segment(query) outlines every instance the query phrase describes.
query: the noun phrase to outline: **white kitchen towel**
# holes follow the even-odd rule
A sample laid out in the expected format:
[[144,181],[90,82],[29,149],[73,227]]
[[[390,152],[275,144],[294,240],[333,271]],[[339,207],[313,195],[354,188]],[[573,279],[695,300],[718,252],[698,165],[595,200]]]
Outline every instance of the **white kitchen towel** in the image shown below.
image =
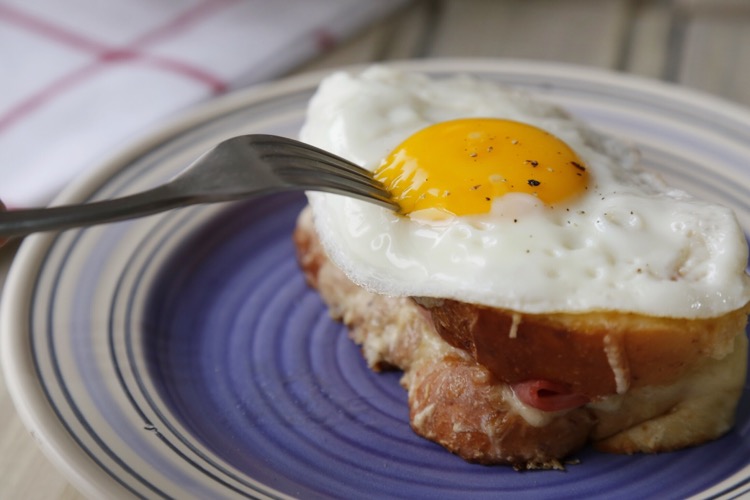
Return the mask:
[[0,198],[11,208],[46,205],[64,185],[122,147],[162,119],[214,95],[278,76],[330,47],[402,5],[406,0],[0,0]]

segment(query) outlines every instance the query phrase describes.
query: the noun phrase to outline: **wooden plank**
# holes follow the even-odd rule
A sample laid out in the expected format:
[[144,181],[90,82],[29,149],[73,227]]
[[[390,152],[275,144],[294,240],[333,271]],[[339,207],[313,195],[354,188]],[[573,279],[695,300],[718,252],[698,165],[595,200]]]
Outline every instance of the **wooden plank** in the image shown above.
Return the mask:
[[745,15],[750,14],[750,3],[746,0],[675,0],[675,8],[682,9],[694,13],[699,13],[713,15]]
[[533,1],[517,0],[496,1],[492,0],[443,0],[441,4],[441,15],[434,32],[434,42],[428,56],[473,56],[539,59],[614,68],[619,60],[622,41],[627,35],[629,1],[625,0],[615,0],[603,2],[594,0],[537,0]]
[[[47,498],[83,498],[68,482],[64,477],[46,458],[37,447],[32,437],[21,424],[20,419],[16,417],[10,420],[3,418],[3,423],[9,424],[3,427],[3,435],[2,448],[4,455],[0,460],[0,497],[4,497],[2,491],[14,491],[14,498],[36,498],[36,492],[43,491],[50,493]],[[6,402],[7,394],[3,394],[0,399]]]
[[293,70],[290,74],[296,74],[300,73],[344,66],[356,63],[374,61],[382,46],[386,35],[386,31],[382,22],[362,32],[351,39],[336,45],[327,51],[310,61]]
[[665,78],[669,54],[670,32],[673,20],[672,10],[668,2],[654,0],[634,1],[629,37],[623,48],[623,59],[619,69],[642,76],[654,78]]
[[[48,461],[34,441],[33,437],[25,428],[15,410],[0,370],[0,444],[0,498],[46,498],[75,500],[84,498],[67,481],[59,471]],[[0,289],[2,289],[8,270],[20,243],[17,239],[0,249]],[[44,492],[43,497],[39,492]]]
[[378,58],[380,60],[411,59],[423,57],[429,48],[431,27],[434,22],[436,12],[434,0],[420,0],[413,3],[406,9],[385,22],[389,29],[381,53]]
[[418,57],[423,50],[424,40],[428,27],[430,6],[431,2],[427,0],[421,0],[410,4],[364,30],[363,32],[335,47],[294,71],[296,73],[339,67],[348,65],[394,59],[408,59]]
[[676,81],[689,87],[705,91],[750,106],[750,12],[744,15],[697,15],[688,18],[685,29],[680,64]]

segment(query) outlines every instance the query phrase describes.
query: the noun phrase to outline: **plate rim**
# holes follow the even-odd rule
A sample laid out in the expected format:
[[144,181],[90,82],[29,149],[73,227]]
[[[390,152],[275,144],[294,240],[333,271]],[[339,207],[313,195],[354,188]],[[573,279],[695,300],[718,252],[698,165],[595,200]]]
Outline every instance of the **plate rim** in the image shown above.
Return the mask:
[[[540,76],[548,78],[574,76],[578,80],[630,89],[687,103],[693,108],[710,109],[713,113],[746,123],[750,128],[750,108],[723,98],[671,83],[603,68],[564,63],[515,59],[479,58],[437,58],[433,59],[401,60],[355,64],[306,72],[240,89],[199,104],[149,128],[145,132],[65,188],[53,199],[52,206],[84,200],[102,184],[129,165],[131,160],[146,151],[180,135],[192,127],[209,122],[224,114],[256,102],[260,102],[276,96],[312,88],[325,76],[337,71],[359,71],[374,64],[393,67],[409,71],[437,71],[453,73],[497,73]],[[123,495],[127,492],[81,450],[50,409],[30,360],[28,323],[29,301],[42,256],[54,243],[58,236],[55,232],[29,235],[17,251],[8,273],[0,304],[0,363],[11,400],[26,429],[47,458],[79,491],[88,496]]]

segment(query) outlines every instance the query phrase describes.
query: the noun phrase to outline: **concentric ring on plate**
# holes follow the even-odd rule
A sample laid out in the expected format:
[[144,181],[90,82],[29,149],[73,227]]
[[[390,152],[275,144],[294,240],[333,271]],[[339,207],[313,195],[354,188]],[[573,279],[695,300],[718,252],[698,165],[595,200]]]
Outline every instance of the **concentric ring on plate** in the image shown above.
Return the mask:
[[[314,491],[320,491],[318,466],[334,472],[335,483],[349,488],[332,492],[342,496],[364,486],[362,477],[376,478],[367,488],[386,485],[382,493],[398,488],[421,488],[420,492],[437,494],[454,484],[471,484],[474,491],[488,493],[524,478],[510,471],[468,465],[411,435],[405,410],[405,395],[399,398],[398,374],[371,374],[342,329],[326,317],[325,310],[314,295],[308,292],[295,271],[293,254],[288,237],[282,229],[268,246],[281,263],[273,267],[253,249],[256,235],[265,233],[242,223],[236,226],[237,234],[227,230],[234,222],[258,211],[254,203],[227,214],[189,241],[162,272],[155,295],[169,296],[183,307],[176,309],[157,299],[150,304],[157,311],[171,311],[166,324],[155,320],[157,334],[181,332],[181,328],[169,328],[168,321],[186,321],[192,325],[190,307],[195,298],[206,297],[204,280],[238,279],[238,286],[221,285],[223,295],[205,300],[227,302],[227,324],[211,324],[210,329],[220,326],[218,348],[196,354],[210,367],[197,370],[203,374],[186,387],[160,388],[176,398],[168,403],[179,418],[186,416],[194,422],[192,433],[209,446],[221,440],[213,434],[212,422],[222,417],[203,407],[206,398],[196,397],[194,391],[229,393],[228,401],[240,402],[235,421],[230,416],[233,438],[243,442],[243,450],[263,449],[265,454],[281,453],[285,459],[278,458],[279,476],[305,479]],[[600,481],[614,487],[638,479],[657,486],[670,474],[679,475],[692,468],[699,477],[711,473],[706,466],[688,455],[722,453],[728,462],[734,460],[723,451],[702,448],[674,454],[640,457],[610,457],[587,452],[582,455],[585,467],[571,467],[564,477],[567,485],[574,476],[583,490]],[[244,242],[250,257],[233,269],[225,263],[223,246],[234,248]],[[282,215],[264,223],[292,228],[300,204],[298,199]],[[533,479],[538,492],[554,489],[561,478],[554,473]],[[192,253],[201,254],[204,247],[213,247],[216,255],[196,268],[190,262]],[[162,365],[191,362],[181,350],[177,355],[158,353]],[[211,374],[211,368],[227,358],[233,361]],[[227,242],[211,232],[214,226],[221,227]],[[241,468],[243,457],[223,457]],[[179,284],[179,291],[164,292],[169,283]],[[190,269],[190,279],[181,277],[179,269]],[[190,370],[172,365],[172,372],[183,373]],[[227,404],[218,401],[215,408],[226,412]],[[193,420],[203,411],[208,413],[199,422]],[[732,446],[725,440],[717,441],[716,446]],[[175,340],[168,340],[158,344],[175,346]],[[360,462],[348,460],[356,455]],[[615,472],[619,481],[611,482]],[[742,463],[740,452],[736,466]],[[389,473],[377,476],[382,469]]]
[[[614,457],[587,451],[580,454],[581,463],[562,472],[528,474],[467,464],[410,432],[398,373],[371,374],[341,327],[331,322],[316,296],[305,287],[292,256],[291,229],[302,202],[301,196],[281,196],[268,201],[225,207],[196,208],[88,230],[36,236],[25,242],[11,273],[0,319],[3,323],[2,365],[23,419],[77,485],[95,497],[121,490],[143,496],[351,496],[362,491],[386,495],[478,497],[506,492],[520,498],[566,493],[582,497],[606,493],[614,499],[664,494],[682,497],[711,489],[710,494],[739,495],[748,489],[750,452],[750,402],[743,400],[736,429],[726,438],[695,449],[656,456]],[[442,75],[464,71],[525,88],[557,102],[602,129],[633,140],[643,147],[645,166],[663,171],[672,183],[707,198],[732,204],[746,230],[750,227],[750,170],[750,116],[720,101],[670,87],[608,73],[554,65],[490,61],[425,61],[401,66]],[[320,75],[290,80],[214,102],[129,150],[63,196],[61,202],[114,196],[151,186],[172,175],[202,147],[225,136],[257,131],[295,135],[306,103]]]

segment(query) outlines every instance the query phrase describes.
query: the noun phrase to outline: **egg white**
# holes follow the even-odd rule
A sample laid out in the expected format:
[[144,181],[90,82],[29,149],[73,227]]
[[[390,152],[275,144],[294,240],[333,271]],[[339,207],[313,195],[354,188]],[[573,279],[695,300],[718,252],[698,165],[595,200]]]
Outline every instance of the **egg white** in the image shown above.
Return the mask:
[[436,222],[412,220],[371,204],[332,194],[308,193],[321,239],[332,260],[356,283],[372,291],[388,295],[448,298],[528,313],[579,312],[609,310],[679,318],[715,317],[743,306],[750,300],[750,280],[745,272],[748,253],[746,239],[730,209],[694,199],[685,193],[667,187],[657,176],[637,170],[638,155],[630,146],[592,131],[556,107],[521,92],[465,76],[442,79],[375,66],[357,75],[339,71],[325,79],[310,104],[300,138],[373,170],[390,151],[416,131],[437,122],[466,117],[498,117],[525,122],[546,130],[564,140],[586,164],[592,181],[586,193],[558,206],[548,207],[530,195],[510,194],[495,200],[491,213]]

